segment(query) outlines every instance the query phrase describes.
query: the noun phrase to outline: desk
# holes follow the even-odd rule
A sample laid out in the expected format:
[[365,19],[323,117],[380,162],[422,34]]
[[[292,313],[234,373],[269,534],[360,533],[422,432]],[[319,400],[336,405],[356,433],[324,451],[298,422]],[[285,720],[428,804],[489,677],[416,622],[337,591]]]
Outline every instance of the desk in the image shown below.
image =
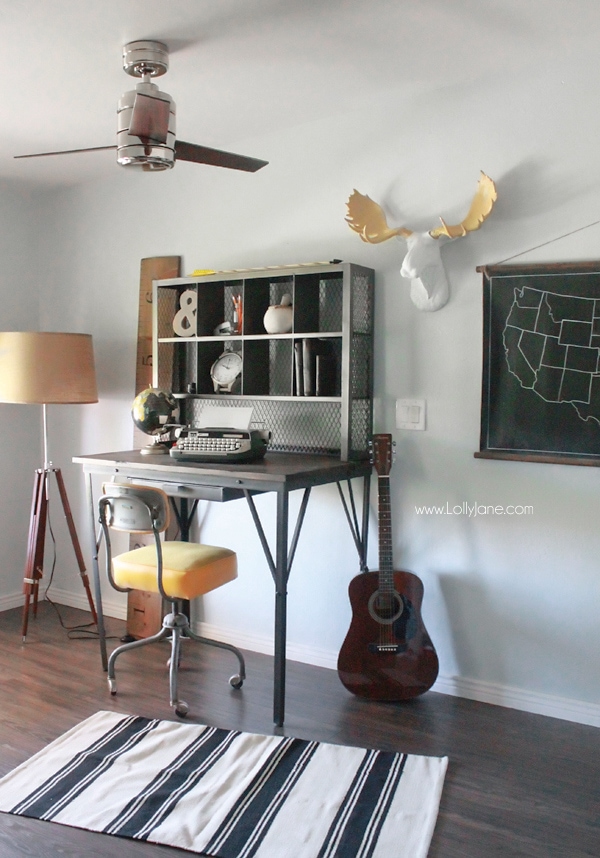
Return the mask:
[[[246,498],[275,586],[274,661],[274,694],[273,721],[278,726],[283,726],[285,707],[287,584],[312,487],[336,483],[358,554],[360,569],[366,569],[370,480],[372,465],[367,460],[346,462],[334,457],[298,454],[270,453],[260,462],[249,464],[212,464],[175,460],[167,455],[142,456],[137,450],[76,457],[72,460],[82,466],[87,479],[88,501],[92,517],[93,569],[102,665],[107,670],[106,642],[103,619],[96,531],[97,518],[92,489],[92,475],[99,475],[107,479],[148,482],[161,488],[170,496],[181,530],[182,539],[188,539],[190,526],[199,499],[225,502],[237,498]],[[274,557],[269,545],[253,499],[255,493],[276,492],[276,543]],[[304,490],[291,541],[289,537],[289,493],[296,490]],[[359,523],[352,485],[355,477],[363,480],[362,515]]]

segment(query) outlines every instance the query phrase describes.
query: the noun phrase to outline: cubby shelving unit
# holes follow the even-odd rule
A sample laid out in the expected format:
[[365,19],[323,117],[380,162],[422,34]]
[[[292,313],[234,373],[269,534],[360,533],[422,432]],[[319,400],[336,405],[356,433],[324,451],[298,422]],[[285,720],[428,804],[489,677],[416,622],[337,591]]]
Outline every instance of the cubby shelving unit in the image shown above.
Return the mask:
[[[253,407],[252,426],[271,431],[269,450],[337,455],[343,460],[366,457],[372,431],[374,271],[348,262],[214,273],[209,275],[153,281],[153,385],[171,391],[180,401],[181,421],[193,425],[203,406]],[[214,362],[224,351],[237,351],[242,357],[242,370],[230,391],[215,391],[210,371]],[[285,293],[291,295],[293,307],[292,331],[281,334],[267,334],[262,320],[269,305],[280,304]],[[241,324],[236,328],[234,298],[242,302]],[[234,334],[214,334],[223,321],[231,324]]]

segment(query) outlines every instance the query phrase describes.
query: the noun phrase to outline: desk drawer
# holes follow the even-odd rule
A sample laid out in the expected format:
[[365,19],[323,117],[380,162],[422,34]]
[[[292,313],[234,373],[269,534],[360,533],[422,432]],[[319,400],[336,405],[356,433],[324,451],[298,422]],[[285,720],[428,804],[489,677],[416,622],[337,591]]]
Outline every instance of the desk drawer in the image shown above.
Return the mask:
[[146,485],[153,487],[162,489],[166,494],[172,497],[188,498],[218,502],[223,502],[244,497],[244,490],[220,486],[183,484],[179,482],[172,482],[161,480],[137,479],[130,479],[131,483]]

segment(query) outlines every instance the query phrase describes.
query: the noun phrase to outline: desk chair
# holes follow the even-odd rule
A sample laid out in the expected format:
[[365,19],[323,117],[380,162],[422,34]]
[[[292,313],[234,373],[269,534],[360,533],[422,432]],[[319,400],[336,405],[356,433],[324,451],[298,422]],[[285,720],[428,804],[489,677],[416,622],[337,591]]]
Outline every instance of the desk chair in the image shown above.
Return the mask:
[[[112,653],[108,662],[108,681],[111,694],[116,695],[115,661],[124,652],[171,637],[171,653],[169,661],[170,703],[178,716],[183,717],[188,713],[188,705],[178,698],[177,683],[181,638],[189,638],[202,643],[230,650],[237,656],[240,671],[228,680],[233,688],[240,689],[245,678],[245,665],[242,653],[232,645],[198,636],[191,631],[188,618],[182,610],[182,601],[192,599],[237,578],[237,558],[234,552],[226,548],[179,541],[162,541],[160,535],[169,525],[169,504],[167,495],[159,489],[139,485],[106,483],[99,501],[99,517],[106,548],[106,565],[109,582],[117,591],[128,592],[133,589],[160,593],[164,601],[170,603],[171,609],[163,618],[163,627],[157,634],[119,646]],[[145,545],[112,557],[110,531],[144,534],[154,534],[154,544]]]

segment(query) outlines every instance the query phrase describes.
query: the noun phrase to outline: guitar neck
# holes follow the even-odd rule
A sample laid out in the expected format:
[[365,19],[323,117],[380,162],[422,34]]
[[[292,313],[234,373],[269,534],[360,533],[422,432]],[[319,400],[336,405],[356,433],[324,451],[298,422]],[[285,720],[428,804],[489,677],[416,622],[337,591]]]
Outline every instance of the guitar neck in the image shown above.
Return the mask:
[[378,512],[379,534],[379,587],[381,591],[392,592],[394,588],[393,553],[392,548],[391,506],[390,493],[390,480],[389,475],[379,475],[378,480]]

